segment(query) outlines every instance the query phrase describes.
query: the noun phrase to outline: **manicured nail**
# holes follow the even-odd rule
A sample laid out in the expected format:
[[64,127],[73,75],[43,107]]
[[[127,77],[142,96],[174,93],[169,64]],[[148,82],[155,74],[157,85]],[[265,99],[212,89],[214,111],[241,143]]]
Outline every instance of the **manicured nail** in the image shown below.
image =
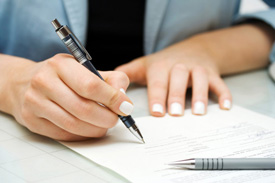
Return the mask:
[[157,112],[162,114],[163,113],[163,109],[162,105],[158,104],[154,104],[152,108],[153,113],[154,112]]
[[201,115],[205,113],[205,104],[203,102],[199,101],[195,103],[194,108],[194,114],[200,114]]
[[171,104],[170,109],[170,113],[173,115],[182,115],[182,105],[179,103],[175,102]]
[[230,109],[231,107],[231,101],[227,99],[223,101],[223,105],[224,109]]
[[127,115],[130,115],[133,110],[134,106],[130,103],[126,101],[125,101],[123,102],[122,102],[119,108],[119,110],[123,113]]
[[121,87],[120,91],[125,94],[126,94],[125,90],[122,88]]

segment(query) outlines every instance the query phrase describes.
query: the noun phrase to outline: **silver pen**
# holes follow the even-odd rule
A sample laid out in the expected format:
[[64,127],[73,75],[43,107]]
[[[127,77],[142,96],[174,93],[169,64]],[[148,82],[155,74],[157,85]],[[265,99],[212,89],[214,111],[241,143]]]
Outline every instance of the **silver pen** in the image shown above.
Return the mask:
[[[60,38],[68,49],[78,62],[84,66],[99,77],[100,79],[104,80],[97,70],[96,69],[91,62],[92,58],[84,47],[81,43],[68,27],[60,24],[57,19],[56,19],[51,22],[53,26],[55,29],[55,31]],[[135,123],[134,119],[129,115],[127,116],[122,116],[118,115],[118,116],[121,120],[134,136],[135,136],[144,143],[145,143],[142,135]]]
[[194,159],[188,159],[177,161],[172,162],[167,165],[169,165],[181,168],[199,170],[274,170],[275,168],[275,158],[196,158]]

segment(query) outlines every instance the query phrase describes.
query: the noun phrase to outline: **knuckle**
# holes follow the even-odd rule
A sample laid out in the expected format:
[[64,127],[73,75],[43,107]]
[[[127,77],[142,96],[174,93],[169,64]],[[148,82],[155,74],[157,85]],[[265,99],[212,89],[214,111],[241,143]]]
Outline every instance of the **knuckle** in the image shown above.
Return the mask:
[[65,58],[72,58],[72,56],[68,54],[63,53],[59,53],[55,55],[52,57],[53,62],[54,61],[59,61],[64,59]]
[[206,74],[207,72],[207,70],[202,66],[195,66],[193,69],[194,73],[195,72]]
[[83,81],[83,88],[82,86],[83,94],[86,96],[90,96],[94,94],[92,93],[96,93],[99,87],[99,82],[95,79],[92,77],[90,78],[89,78]]
[[121,71],[116,71],[117,76],[116,76],[118,81],[122,82],[122,83],[127,85],[128,86],[130,82],[129,78],[128,78],[127,74]]
[[49,66],[53,68],[57,68],[58,67],[61,60],[62,60],[60,54],[58,54],[52,57],[53,58],[48,59],[47,64]]
[[54,88],[53,81],[50,81],[47,76],[47,75],[42,72],[38,72],[40,73],[37,73],[32,77],[31,82],[31,87],[33,87],[35,89],[45,89],[50,91],[54,90]]
[[209,77],[209,81],[214,83],[218,82],[219,83],[223,83],[223,81],[220,75],[218,74],[212,74],[207,77]]
[[116,90],[113,90],[113,94],[112,92],[108,105],[109,106],[111,106],[109,107],[116,105],[117,102],[120,101],[120,100],[122,93]]
[[219,95],[224,96],[229,98],[233,98],[232,97],[230,90],[226,87],[224,88],[222,88],[220,93],[222,93]]
[[111,128],[115,126],[117,124],[118,120],[118,116],[116,114],[112,114],[114,115],[111,115],[107,118],[105,118],[109,120],[106,121],[106,126],[107,128]]
[[55,55],[51,58],[55,58],[56,60],[61,59],[67,56],[69,54],[59,53]]
[[68,54],[60,53],[55,55],[49,59],[48,60],[47,62],[48,66],[52,67],[53,68],[59,68],[63,66],[64,66],[65,59],[72,58],[72,56]]
[[24,100],[23,104],[26,106],[28,104],[32,104],[36,103],[36,100],[34,96],[33,91],[32,93],[29,89],[24,95],[24,99],[22,100]]
[[86,120],[87,118],[88,120],[89,116],[93,116],[93,111],[91,106],[88,102],[84,101],[80,101],[73,105],[73,110],[77,115],[85,118]]
[[170,94],[169,98],[176,99],[183,99],[184,95],[185,92],[183,91],[171,91]]
[[35,74],[31,79],[31,86],[35,86],[33,87],[38,86],[40,86],[38,87],[44,86],[46,82],[44,81],[46,80],[44,74],[41,72],[39,72]]
[[156,88],[166,90],[167,88],[167,84],[162,81],[158,80],[154,81],[153,81],[151,85],[152,88]]
[[63,122],[63,126],[65,130],[66,128],[66,131],[73,132],[77,131],[78,127],[78,121],[72,117],[67,117],[63,120],[62,120]]
[[167,65],[165,61],[153,61],[148,63],[151,69],[152,68],[161,68],[162,69],[167,67]]
[[187,66],[185,64],[181,63],[178,63],[173,66],[173,70],[179,70],[181,72],[188,72],[189,70]]

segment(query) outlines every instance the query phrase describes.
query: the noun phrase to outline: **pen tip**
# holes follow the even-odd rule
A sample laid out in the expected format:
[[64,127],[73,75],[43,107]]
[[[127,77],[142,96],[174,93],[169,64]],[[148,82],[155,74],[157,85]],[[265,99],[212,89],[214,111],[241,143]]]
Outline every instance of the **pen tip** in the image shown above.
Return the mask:
[[145,142],[143,138],[142,137],[142,141],[145,145]]

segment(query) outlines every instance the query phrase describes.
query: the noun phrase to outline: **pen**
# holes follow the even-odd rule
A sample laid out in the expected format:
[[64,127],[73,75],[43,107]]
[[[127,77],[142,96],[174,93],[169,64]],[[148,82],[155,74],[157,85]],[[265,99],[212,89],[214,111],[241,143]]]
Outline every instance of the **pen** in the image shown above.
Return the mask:
[[[81,43],[68,27],[66,26],[61,25],[57,19],[56,19],[51,22],[53,26],[55,29],[55,31],[60,38],[71,53],[79,63],[83,65],[92,72],[97,75],[100,79],[104,80],[97,70],[96,69],[92,64],[91,62],[92,58],[84,47]],[[134,119],[129,115],[127,116],[122,116],[118,115],[118,116],[121,120],[134,136],[135,136],[144,143],[145,143],[142,135],[135,123]]]
[[168,164],[176,167],[189,169],[200,170],[274,170],[275,168],[275,158],[196,158],[194,159],[188,159],[177,161],[172,162]]

